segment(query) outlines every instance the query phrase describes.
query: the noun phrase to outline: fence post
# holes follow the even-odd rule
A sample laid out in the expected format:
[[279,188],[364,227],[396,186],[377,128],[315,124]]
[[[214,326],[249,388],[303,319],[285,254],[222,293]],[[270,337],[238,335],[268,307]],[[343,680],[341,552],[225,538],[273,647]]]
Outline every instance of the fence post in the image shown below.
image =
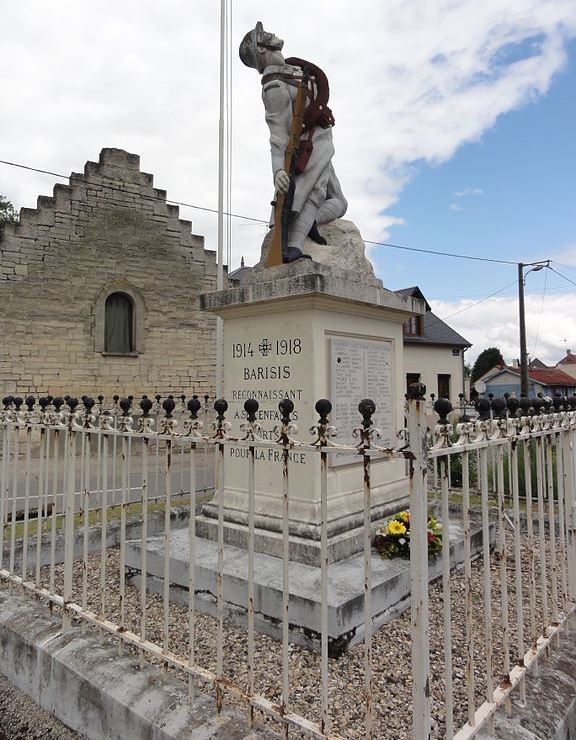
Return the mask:
[[565,481],[565,514],[567,525],[567,546],[568,580],[569,596],[571,600],[576,601],[576,543],[575,510],[576,506],[574,458],[575,436],[572,420],[568,420],[567,429],[563,434],[563,466]]
[[76,481],[75,467],[76,457],[76,437],[77,433],[74,427],[74,419],[75,411],[78,401],[74,398],[69,398],[67,402],[70,409],[67,422],[65,460],[63,480],[65,484],[64,521],[64,555],[63,578],[63,629],[68,629],[72,623],[72,615],[67,606],[72,601],[73,582],[74,534],[75,499]]
[[407,417],[408,439],[410,516],[410,533],[411,629],[412,644],[413,704],[413,737],[417,740],[427,740],[431,733],[431,724],[429,636],[428,566],[427,520],[427,455],[425,409],[424,396],[426,389],[423,384],[414,384],[408,388],[408,413]]

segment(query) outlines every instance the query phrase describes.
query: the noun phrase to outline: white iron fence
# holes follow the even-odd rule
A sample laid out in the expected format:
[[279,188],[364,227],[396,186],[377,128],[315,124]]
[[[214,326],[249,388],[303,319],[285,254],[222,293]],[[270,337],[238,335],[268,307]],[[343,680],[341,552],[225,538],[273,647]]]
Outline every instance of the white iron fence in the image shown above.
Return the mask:
[[[132,416],[129,403],[117,402],[122,413],[113,415],[87,398],[80,407],[75,399],[42,399],[38,410],[33,399],[5,399],[0,416],[2,451],[0,474],[0,580],[32,592],[61,610],[65,629],[75,619],[116,636],[120,645],[189,677],[191,695],[197,686],[213,686],[219,711],[226,700],[245,704],[250,722],[275,722],[287,738],[291,730],[317,737],[471,737],[488,722],[499,705],[508,703],[511,691],[523,692],[527,669],[537,670],[537,655],[552,644],[576,597],[574,510],[576,399],[556,399],[553,405],[495,401],[476,422],[448,423],[449,402],[440,400],[434,405],[440,420],[429,430],[430,412],[417,386],[406,408],[406,425],[394,450],[378,445],[378,430],[372,426],[373,401],[361,401],[356,446],[341,445],[328,420],[332,405],[324,399],[315,405],[319,418],[308,445],[294,439],[293,402],[282,400],[275,442],[261,437],[255,399],[247,400],[241,438],[231,436],[224,399],[214,402],[215,420],[197,397],[190,400],[178,421],[174,417],[177,400],[165,399],[162,413],[152,417],[153,401],[142,399],[138,417]],[[363,566],[364,596],[363,645],[349,649],[339,660],[330,658],[329,599],[328,459],[343,450],[359,458],[358,477],[364,492]],[[202,595],[197,580],[198,544],[194,514],[207,469],[214,465],[216,490],[224,486],[224,458],[230,445],[245,447],[248,476],[246,628],[235,626],[227,619],[224,571],[224,500],[218,496],[216,587],[210,616],[199,606]],[[376,630],[372,600],[373,540],[371,465],[375,459],[406,458],[409,469],[411,614]],[[297,449],[317,456],[321,485],[320,579],[320,655],[290,644],[290,550],[291,454]],[[279,451],[278,479],[282,494],[282,639],[278,644],[255,630],[255,475],[260,449]],[[140,590],[133,589],[126,559],[127,542],[163,536],[161,593],[151,593],[147,547],[140,547]],[[186,605],[171,603],[170,545],[175,528],[187,527],[188,573]],[[433,510],[444,524],[440,583],[429,586],[427,518]],[[463,569],[455,569],[451,551],[461,535],[464,550]],[[479,541],[479,556],[474,560],[474,537]]]

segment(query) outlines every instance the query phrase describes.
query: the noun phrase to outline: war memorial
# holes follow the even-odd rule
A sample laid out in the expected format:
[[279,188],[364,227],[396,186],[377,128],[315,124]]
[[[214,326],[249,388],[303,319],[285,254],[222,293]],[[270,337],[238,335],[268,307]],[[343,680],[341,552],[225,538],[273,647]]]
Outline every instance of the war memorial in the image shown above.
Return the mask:
[[[5,396],[0,411],[0,667],[9,680],[76,731],[93,738],[273,738],[281,736],[430,738],[517,737],[518,727],[543,727],[543,737],[563,737],[575,725],[573,662],[576,589],[575,481],[576,397],[480,399],[474,419],[454,413],[447,397],[430,403],[420,382],[405,388],[403,328],[408,320],[425,315],[426,303],[413,291],[388,291],[374,273],[358,228],[346,219],[346,187],[336,177],[328,78],[313,62],[283,55],[283,41],[258,23],[239,43],[240,61],[259,75],[270,142],[273,211],[258,263],[240,283],[219,284],[214,258],[140,167],[136,156],[104,149],[99,164],[92,163],[8,234],[17,288],[27,272],[18,238],[31,240],[30,253],[45,251],[38,235],[61,223],[68,208],[86,221],[78,240],[95,264],[110,235],[94,240],[93,210],[103,223],[120,223],[135,261],[140,245],[127,237],[136,230],[158,270],[157,236],[167,237],[181,295],[189,276],[202,287],[192,323],[163,305],[156,337],[145,337],[159,358],[169,357],[170,337],[159,337],[172,318],[185,325],[189,344],[221,333],[221,393],[216,399],[170,395],[115,397],[112,408],[90,396]],[[110,295],[134,295],[136,341],[127,354],[136,366],[144,345],[144,299],[123,280],[98,293],[97,347],[108,362],[104,308]],[[100,207],[74,202],[79,189],[92,187]],[[199,367],[206,381],[214,353],[204,347]],[[147,367],[156,382],[175,382],[176,376]],[[214,473],[213,496],[206,493],[210,465]],[[78,292],[95,288],[76,279]]]
[[[365,245],[355,224],[342,218],[347,204],[331,162],[334,150],[331,131],[335,119],[328,105],[328,83],[322,71],[301,59],[282,57],[282,40],[257,25],[240,44],[241,61],[261,74],[263,101],[270,134],[275,203],[271,228],[262,245],[261,259],[241,286],[201,295],[201,308],[223,318],[223,390],[229,439],[244,439],[248,400],[258,401],[256,420],[260,443],[273,443],[281,437],[282,417],[295,443],[284,462],[281,449],[254,446],[254,478],[250,492],[248,459],[251,453],[246,444],[227,446],[214,498],[196,519],[199,589],[215,595],[217,586],[219,525],[224,567],[224,589],[227,614],[245,625],[248,611],[248,550],[254,550],[256,628],[281,639],[283,590],[286,586],[286,548],[289,559],[289,640],[319,650],[321,627],[321,561],[330,563],[329,651],[332,655],[363,639],[366,515],[372,527],[408,505],[407,461],[402,457],[373,456],[370,473],[370,501],[366,504],[362,456],[357,455],[353,430],[360,424],[359,401],[369,398],[375,407],[371,417],[381,448],[392,450],[402,444],[397,432],[404,424],[403,325],[411,315],[424,313],[423,301],[385,290],[365,255]],[[375,552],[371,558],[374,625],[393,618],[409,602],[409,569],[384,561]],[[318,423],[317,399],[330,399],[330,423],[338,433],[327,461],[325,502],[323,509],[320,455],[299,448],[313,442],[311,432]],[[188,534],[172,534],[173,598],[186,599]],[[149,586],[162,590],[163,538],[149,542]],[[129,545],[128,564],[137,573],[141,556],[141,542]],[[462,531],[455,526],[453,536],[460,543],[457,558],[462,559]],[[216,607],[206,598],[200,607],[216,614]],[[289,478],[289,492],[282,486],[283,471]],[[326,523],[326,543],[322,543],[322,522]]]

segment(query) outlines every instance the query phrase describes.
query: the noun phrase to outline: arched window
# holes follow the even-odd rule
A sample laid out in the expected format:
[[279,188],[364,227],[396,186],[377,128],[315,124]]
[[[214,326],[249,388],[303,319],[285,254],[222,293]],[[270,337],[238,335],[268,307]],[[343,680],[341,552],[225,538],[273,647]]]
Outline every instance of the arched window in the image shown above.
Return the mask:
[[93,312],[94,350],[105,355],[133,357],[145,352],[146,307],[143,298],[138,289],[131,285],[124,279],[118,279],[103,286],[94,305]]
[[121,292],[116,292],[109,294],[105,301],[104,332],[104,352],[119,354],[128,354],[134,352],[134,317],[133,302],[129,296]]

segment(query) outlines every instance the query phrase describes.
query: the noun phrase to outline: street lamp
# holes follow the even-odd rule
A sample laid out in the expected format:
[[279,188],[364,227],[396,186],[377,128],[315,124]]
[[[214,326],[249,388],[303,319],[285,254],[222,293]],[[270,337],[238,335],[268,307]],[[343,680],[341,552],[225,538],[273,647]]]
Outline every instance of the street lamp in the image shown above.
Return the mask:
[[[546,267],[549,267],[549,259],[531,263],[518,263],[518,284],[519,306],[520,355],[521,384],[520,393],[521,397],[528,397],[528,365],[526,345],[525,305],[524,300],[524,292],[525,276],[530,272],[535,271],[539,271]],[[524,267],[531,267],[531,269],[524,274]]]

